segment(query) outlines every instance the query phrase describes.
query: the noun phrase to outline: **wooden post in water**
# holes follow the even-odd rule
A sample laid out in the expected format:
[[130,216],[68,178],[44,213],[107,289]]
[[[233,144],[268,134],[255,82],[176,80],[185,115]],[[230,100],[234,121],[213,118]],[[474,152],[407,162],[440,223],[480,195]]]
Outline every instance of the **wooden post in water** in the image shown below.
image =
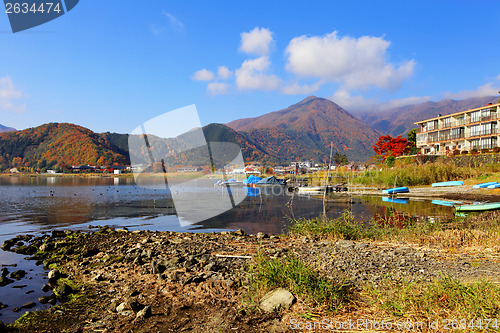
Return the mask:
[[327,174],[325,182],[325,186],[323,196],[323,220],[326,221],[326,196],[328,187],[330,170],[331,168],[332,156],[333,142],[331,142],[330,153],[330,158],[328,167]]
[[[394,184],[394,190],[396,188],[397,179],[397,175],[396,175]],[[394,198],[395,190],[394,191],[393,189],[392,198]]]

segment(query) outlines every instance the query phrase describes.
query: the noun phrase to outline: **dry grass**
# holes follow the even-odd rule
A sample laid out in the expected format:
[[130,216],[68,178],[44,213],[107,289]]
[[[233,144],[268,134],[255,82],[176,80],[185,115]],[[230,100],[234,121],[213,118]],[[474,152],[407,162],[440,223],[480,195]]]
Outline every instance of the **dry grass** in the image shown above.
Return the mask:
[[[484,329],[486,325],[486,320],[497,319],[500,314],[500,288],[485,281],[469,283],[464,283],[449,277],[443,277],[431,283],[410,283],[403,281],[396,282],[392,281],[385,283],[378,288],[368,287],[365,292],[372,298],[374,306],[380,310],[380,316],[390,316],[395,321],[403,319],[415,322],[438,322],[445,332],[445,325],[447,320],[457,320],[453,323],[449,322],[449,331],[453,328],[463,331],[492,331],[487,329],[481,330],[479,326],[480,319]],[[494,330],[495,322],[490,322],[490,328]],[[500,322],[495,325],[500,329]]]
[[308,220],[304,219],[295,221],[290,230],[292,235],[321,239],[342,239],[359,240],[363,239],[377,241],[403,243],[409,243],[417,245],[456,251],[490,249],[496,252],[500,252],[500,211],[472,214],[464,218],[457,217],[453,221],[446,223],[418,223],[410,215],[403,221],[398,220],[397,224],[390,220],[372,221],[371,227],[365,227],[361,222],[352,220],[351,215],[347,211],[342,218],[332,220],[312,219]]

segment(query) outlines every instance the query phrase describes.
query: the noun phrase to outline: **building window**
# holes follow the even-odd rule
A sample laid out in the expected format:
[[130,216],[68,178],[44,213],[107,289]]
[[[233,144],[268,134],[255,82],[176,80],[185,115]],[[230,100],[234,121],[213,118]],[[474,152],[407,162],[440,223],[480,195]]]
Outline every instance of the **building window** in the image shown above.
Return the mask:
[[481,131],[480,125],[475,125],[470,127],[470,136],[475,136],[480,135],[480,129]]
[[481,111],[474,111],[476,112],[472,112],[470,113],[471,121],[472,122],[477,122],[481,120]]
[[451,117],[447,117],[449,118],[444,118],[443,121],[443,127],[451,127]]
[[459,127],[461,128],[455,128],[451,129],[451,139],[453,140],[461,138],[465,137],[464,136],[465,128],[463,127]]
[[481,116],[482,120],[489,120],[490,118],[490,109],[484,109],[482,110],[481,111]]
[[429,121],[427,124],[427,130],[430,131],[436,129],[437,129],[437,125],[435,128],[435,122],[433,121]]

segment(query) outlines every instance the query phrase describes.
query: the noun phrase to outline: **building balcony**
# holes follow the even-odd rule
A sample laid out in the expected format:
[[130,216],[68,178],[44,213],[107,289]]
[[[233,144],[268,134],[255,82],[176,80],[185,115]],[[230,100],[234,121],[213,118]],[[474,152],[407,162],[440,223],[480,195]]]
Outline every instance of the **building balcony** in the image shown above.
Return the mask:
[[499,133],[499,130],[495,128],[496,129],[489,129],[482,131],[477,131],[473,133],[470,133],[465,137],[470,138],[474,138],[484,136],[488,136],[495,135]]
[[465,119],[457,120],[453,120],[449,122],[443,123],[439,123],[436,125],[429,127],[421,128],[423,127],[417,129],[417,133],[425,133],[443,129],[458,127],[468,125],[477,124],[490,121],[494,121],[500,118],[500,116],[496,113],[498,112],[494,112],[489,115],[491,116],[482,117],[471,119],[470,117]]

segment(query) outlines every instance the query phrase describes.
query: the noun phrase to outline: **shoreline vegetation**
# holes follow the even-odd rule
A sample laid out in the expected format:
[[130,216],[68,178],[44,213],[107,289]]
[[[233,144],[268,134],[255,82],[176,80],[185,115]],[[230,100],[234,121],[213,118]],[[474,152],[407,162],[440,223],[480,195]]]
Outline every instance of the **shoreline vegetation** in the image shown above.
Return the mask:
[[[425,156],[419,155],[398,157],[389,166],[385,163],[369,164],[365,163],[362,171],[355,171],[345,166],[338,167],[333,171],[317,171],[313,173],[300,175],[282,175],[277,177],[288,179],[290,183],[306,183],[310,186],[322,186],[326,183],[331,184],[347,183],[352,187],[365,187],[376,189],[398,186],[425,187],[437,182],[463,180],[466,185],[484,181],[500,181],[500,154],[492,154],[447,156]],[[44,174],[30,173],[1,173],[0,177],[50,177],[133,178],[134,174],[130,172],[119,174],[81,173]],[[170,172],[165,176],[172,178],[183,178],[187,180],[200,177],[205,178],[222,177],[222,174],[215,173],[206,175],[202,172]],[[155,178],[164,177],[164,173],[143,173],[140,177]],[[227,174],[227,178],[233,177],[236,175]],[[273,174],[263,174],[262,177],[268,176]]]
[[[382,220],[366,227],[346,212],[343,217],[333,220],[316,219],[293,221],[289,233],[285,235],[246,235],[242,230],[209,234],[142,231],[132,231],[102,227],[89,231],[57,231],[39,236],[19,236],[4,243],[3,249],[31,256],[50,271],[49,285],[62,303],[43,311],[29,312],[6,329],[11,332],[60,331],[180,331],[213,332],[217,331],[288,332],[296,325],[303,330],[321,329],[320,323],[353,322],[407,324],[424,323],[422,332],[447,332],[452,325],[462,331],[498,331],[500,312],[500,212],[491,212],[454,218],[450,223],[421,223],[411,219],[398,224]],[[292,296],[291,302],[273,310],[263,310],[263,299],[278,288],[286,289]],[[438,329],[430,329],[429,324],[438,322]],[[368,326],[358,330],[371,331]]]

